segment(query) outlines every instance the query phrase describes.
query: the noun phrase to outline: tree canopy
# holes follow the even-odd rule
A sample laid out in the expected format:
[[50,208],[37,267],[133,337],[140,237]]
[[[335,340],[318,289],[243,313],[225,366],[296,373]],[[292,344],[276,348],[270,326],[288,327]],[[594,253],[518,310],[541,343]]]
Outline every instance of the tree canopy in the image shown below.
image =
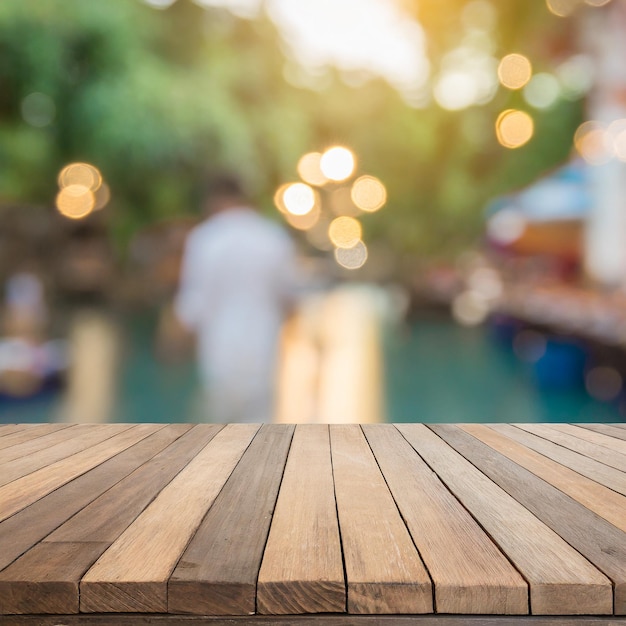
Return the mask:
[[[549,108],[533,110],[535,133],[529,144],[511,151],[498,144],[492,127],[500,110],[527,107],[518,91],[501,89],[486,103],[451,112],[431,100],[419,108],[409,105],[382,77],[349,86],[337,69],[327,68],[324,84],[316,89],[296,86],[285,79],[285,64],[293,66],[276,27],[265,13],[256,19],[239,18],[224,9],[200,7],[189,0],[179,0],[161,12],[139,1],[5,0],[0,5],[0,204],[54,204],[57,172],[69,161],[86,161],[99,166],[113,193],[108,209],[111,234],[122,244],[141,227],[163,218],[194,212],[196,184],[209,172],[235,169],[242,174],[256,201],[270,213],[275,187],[296,177],[296,164],[302,153],[341,143],[353,148],[363,169],[385,181],[389,196],[387,207],[367,220],[368,236],[407,257],[450,255],[479,238],[487,202],[494,196],[522,186],[569,157],[573,132],[582,119],[583,99],[560,98]],[[498,19],[493,42],[495,58],[516,50],[529,55],[538,71],[547,71],[574,51],[574,28],[548,13],[543,4],[517,0],[497,4]],[[404,8],[416,15],[425,30],[433,78],[449,52],[463,37],[465,0],[405,1]],[[39,118],[25,119],[26,97],[41,93]]]

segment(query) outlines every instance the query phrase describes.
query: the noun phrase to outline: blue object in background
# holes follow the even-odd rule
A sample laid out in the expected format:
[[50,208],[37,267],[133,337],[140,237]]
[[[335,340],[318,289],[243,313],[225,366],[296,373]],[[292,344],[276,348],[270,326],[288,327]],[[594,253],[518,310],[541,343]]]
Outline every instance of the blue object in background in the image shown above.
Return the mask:
[[585,347],[575,340],[562,337],[549,337],[546,341],[545,353],[533,364],[533,372],[536,384],[541,389],[566,390],[584,389],[584,373],[588,355]]

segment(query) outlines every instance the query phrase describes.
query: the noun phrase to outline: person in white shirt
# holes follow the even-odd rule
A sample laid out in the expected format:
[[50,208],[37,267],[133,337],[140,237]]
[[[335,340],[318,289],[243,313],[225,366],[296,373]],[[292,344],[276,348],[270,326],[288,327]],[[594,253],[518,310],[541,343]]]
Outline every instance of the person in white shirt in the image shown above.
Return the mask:
[[174,304],[176,313],[183,325],[196,334],[199,374],[206,393],[205,420],[219,423],[242,422],[269,422],[273,419],[275,378],[281,325],[293,302],[295,291],[295,249],[291,238],[281,226],[262,216],[247,202],[237,180],[223,176],[210,187],[204,202],[209,217],[191,231],[186,241],[182,264],[179,289]]

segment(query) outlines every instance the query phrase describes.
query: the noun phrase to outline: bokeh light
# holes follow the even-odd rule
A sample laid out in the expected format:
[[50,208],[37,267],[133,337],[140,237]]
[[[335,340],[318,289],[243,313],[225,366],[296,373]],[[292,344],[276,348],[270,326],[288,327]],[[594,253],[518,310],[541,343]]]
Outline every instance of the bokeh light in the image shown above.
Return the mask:
[[322,154],[318,152],[311,152],[302,156],[298,163],[297,168],[298,173],[302,180],[310,185],[321,186],[328,182],[328,178],[324,174],[321,169],[321,160]]
[[452,313],[455,320],[460,324],[466,326],[473,326],[481,324],[487,318],[489,311],[489,307],[487,301],[482,294],[472,291],[465,291],[455,297],[452,303]]
[[607,5],[611,0],[584,0],[587,5],[594,7],[599,7]]
[[571,15],[576,9],[579,5],[581,0],[546,0],[546,4],[549,11],[553,14],[559,17],[566,17]]
[[304,183],[294,183],[289,185],[284,189],[282,199],[287,212],[293,215],[302,216],[310,212],[316,205],[316,196],[314,190],[308,185]]
[[306,238],[310,244],[320,251],[328,252],[333,250],[334,246],[330,240],[328,233],[330,222],[327,218],[320,218],[315,224],[306,231]]
[[591,396],[601,401],[608,402],[617,398],[622,388],[623,382],[620,374],[615,368],[604,366],[600,366],[592,368],[588,371],[585,377],[585,385],[588,392]]
[[94,210],[99,210],[105,207],[109,202],[111,197],[110,188],[106,183],[102,183],[95,193],[95,201]]
[[275,193],[273,198],[274,204],[279,211],[284,214],[288,213],[287,209],[284,202],[284,194],[285,190],[289,187],[291,183],[285,183],[278,188]]
[[515,53],[507,55],[501,59],[497,71],[499,80],[502,85],[510,89],[516,90],[521,88],[528,83],[532,75],[532,66],[530,61],[526,56]]
[[501,145],[510,149],[516,149],[526,144],[532,137],[534,133],[534,124],[530,115],[524,111],[509,109],[501,113],[497,119],[496,124],[496,136]]
[[71,184],[62,188],[59,192],[56,198],[56,206],[59,212],[66,217],[73,219],[80,219],[85,217],[93,211],[96,203],[94,194],[87,186],[79,184]]
[[561,93],[561,87],[557,78],[551,74],[547,73],[538,73],[532,77],[528,83],[523,87],[523,96],[527,103],[538,109],[547,109],[554,105],[557,101]]
[[323,174],[329,179],[333,181],[342,181],[350,177],[354,171],[355,167],[355,159],[354,155],[349,149],[339,146],[334,146],[325,151],[321,157],[320,162],[320,167]]
[[74,185],[81,185],[94,192],[99,188],[102,183],[102,177],[98,169],[93,165],[86,163],[76,162],[65,166],[61,171],[58,177],[58,184],[61,189]]
[[22,100],[21,107],[22,118],[31,126],[41,128],[48,126],[53,122],[56,114],[56,108],[54,102],[50,96],[39,92],[35,92],[28,95]]
[[580,125],[576,131],[574,137],[574,145],[576,149],[585,161],[592,165],[602,165],[609,162],[614,155],[614,147],[611,138],[604,125],[600,122],[591,120]]
[[495,269],[488,267],[480,267],[472,271],[467,281],[471,291],[479,293],[488,300],[496,300],[502,295],[503,289],[502,281],[499,274]]
[[319,206],[315,205],[308,213],[301,215],[297,215],[290,213],[285,213],[285,218],[289,225],[299,230],[308,230],[314,227],[320,219],[321,213]]
[[328,230],[329,238],[336,247],[341,248],[350,248],[356,245],[361,238],[362,234],[362,228],[360,222],[353,217],[341,216],[333,220],[330,225]]
[[336,262],[345,269],[353,270],[358,269],[366,263],[368,256],[368,251],[366,246],[363,241],[359,240],[354,246],[347,248],[337,248],[334,253]]
[[556,68],[555,72],[560,82],[564,97],[575,100],[583,96],[590,90],[593,85],[595,73],[593,60],[589,56],[582,54],[577,54],[563,62]]
[[360,177],[353,183],[351,191],[351,198],[355,205],[360,209],[367,212],[374,212],[381,208],[385,203],[387,199],[387,192],[385,187],[379,179],[373,176],[365,175]]

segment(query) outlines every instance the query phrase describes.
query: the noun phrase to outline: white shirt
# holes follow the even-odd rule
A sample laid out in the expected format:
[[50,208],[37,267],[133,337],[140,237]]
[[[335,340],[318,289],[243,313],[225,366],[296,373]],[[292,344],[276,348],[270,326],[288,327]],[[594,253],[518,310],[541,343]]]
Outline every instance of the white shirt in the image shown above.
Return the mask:
[[202,380],[211,395],[232,407],[221,407],[217,420],[241,421],[247,417],[236,415],[242,404],[248,405],[247,412],[254,411],[249,405],[263,403],[272,397],[279,334],[286,308],[293,296],[295,268],[295,255],[293,243],[283,228],[248,207],[227,209],[211,217],[192,230],[188,237],[182,264],[180,286],[175,303],[176,312],[183,323],[197,334],[199,367]]

